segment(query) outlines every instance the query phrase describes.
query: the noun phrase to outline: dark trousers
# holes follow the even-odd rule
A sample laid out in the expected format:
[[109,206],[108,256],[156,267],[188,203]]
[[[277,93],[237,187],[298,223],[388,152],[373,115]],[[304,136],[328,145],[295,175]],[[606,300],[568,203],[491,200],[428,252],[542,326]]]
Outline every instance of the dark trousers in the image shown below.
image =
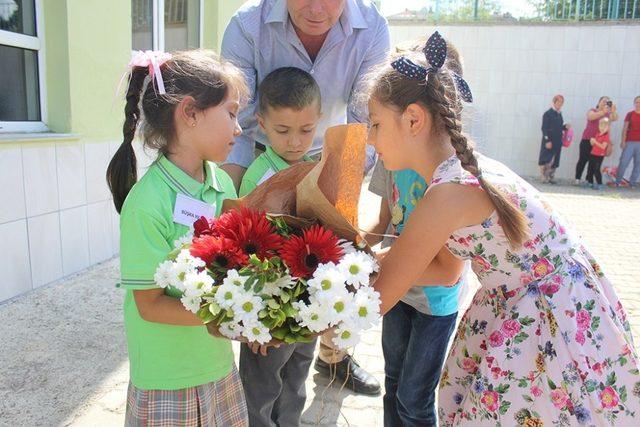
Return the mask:
[[254,427],[282,427],[299,426],[302,413],[306,399],[305,381],[308,375],[316,344],[315,340],[310,343],[299,343],[269,348],[267,355],[254,354],[246,344],[241,345],[239,369],[245,393],[249,418],[249,426]]
[[579,150],[579,159],[576,166],[575,179],[580,180],[584,171],[586,165],[588,164],[592,147],[589,139],[584,139],[580,141]]
[[439,381],[448,343],[456,323],[457,313],[446,316],[433,316],[421,313],[408,304],[399,301],[383,318],[382,343],[385,362],[385,394],[383,399],[385,427],[403,427],[436,426],[435,394]]
[[597,156],[591,154],[589,159],[589,163],[587,175],[587,181],[592,184],[594,183],[594,176],[597,184],[602,185],[602,179],[601,166],[604,160],[604,156]]

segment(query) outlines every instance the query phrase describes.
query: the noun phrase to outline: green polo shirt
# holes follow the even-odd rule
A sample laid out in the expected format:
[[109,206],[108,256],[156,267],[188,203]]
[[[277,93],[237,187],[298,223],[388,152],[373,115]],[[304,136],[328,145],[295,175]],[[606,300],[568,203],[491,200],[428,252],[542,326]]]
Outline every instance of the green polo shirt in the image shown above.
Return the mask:
[[[271,147],[267,146],[265,151],[253,161],[245,173],[243,177],[239,192],[241,198],[252,192],[256,187],[276,173],[281,171],[290,167],[290,165],[275,152]],[[313,161],[310,157],[306,155],[304,155],[302,161]]]
[[[176,198],[179,193],[215,206],[216,217],[220,213],[223,199],[236,197],[234,186],[228,175],[212,163],[205,164],[205,182],[200,184],[162,155],[134,186],[128,195],[123,206],[120,220],[121,242],[120,254],[121,270],[121,287],[126,290],[124,305],[125,326],[130,364],[130,377],[133,384],[140,389],[176,390],[203,384],[221,379],[231,371],[233,360],[231,341],[212,337],[203,326],[177,326],[145,321],[140,317],[133,295],[133,291],[157,288],[153,278],[156,269],[174,247],[174,241],[183,236],[189,231],[190,227],[174,222],[173,215]],[[167,295],[178,298],[182,295],[175,289],[171,288],[164,291]]]

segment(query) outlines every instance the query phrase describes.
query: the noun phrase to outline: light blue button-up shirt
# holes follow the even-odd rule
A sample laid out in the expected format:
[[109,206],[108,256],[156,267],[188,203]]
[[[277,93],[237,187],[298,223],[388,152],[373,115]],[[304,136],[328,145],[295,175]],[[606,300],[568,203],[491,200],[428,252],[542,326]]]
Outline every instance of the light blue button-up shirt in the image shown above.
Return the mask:
[[[369,0],[346,0],[345,8],[338,22],[333,26],[315,60],[311,60],[297,35],[289,18],[286,0],[252,0],[242,6],[232,18],[225,32],[222,44],[221,55],[242,69],[252,95],[250,102],[239,114],[239,123],[244,132],[239,138],[226,162],[247,167],[253,161],[255,141],[268,145],[267,137],[260,131],[255,116],[258,106],[256,93],[259,84],[272,70],[292,65],[308,72],[316,79],[321,91],[322,101],[322,115],[312,147],[309,154],[314,155],[321,151],[325,129],[340,124],[356,122],[367,123],[366,103],[357,101],[360,89],[368,72],[377,65],[387,60],[390,42],[387,22]],[[373,165],[374,151],[368,150],[367,166]]]

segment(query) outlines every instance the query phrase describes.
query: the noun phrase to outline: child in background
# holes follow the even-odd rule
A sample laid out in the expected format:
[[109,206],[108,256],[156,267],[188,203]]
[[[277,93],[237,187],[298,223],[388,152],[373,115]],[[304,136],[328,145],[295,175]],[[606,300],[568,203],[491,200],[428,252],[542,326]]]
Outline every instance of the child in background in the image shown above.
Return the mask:
[[[242,133],[237,121],[240,97],[248,92],[240,70],[207,51],[188,51],[171,55],[158,52],[138,52],[132,63],[125,107],[124,140],[108,166],[107,179],[120,220],[121,239],[120,250],[121,287],[126,290],[124,302],[124,318],[130,367],[130,372],[125,419],[125,426],[195,425],[202,426],[247,426],[247,410],[241,382],[235,366],[230,340],[211,336],[199,317],[184,308],[180,300],[182,293],[173,287],[163,289],[157,285],[154,277],[157,268],[174,248],[174,242],[189,233],[193,221],[173,213],[186,210],[193,216],[219,216],[224,198],[236,198],[234,186],[229,176],[212,162],[223,162],[230,152],[235,138]],[[145,147],[158,150],[158,158],[137,182],[136,158],[132,143],[141,117]]]
[[[385,367],[384,426],[436,425],[435,396],[448,344],[456,323],[460,295],[469,289],[462,278],[455,286],[433,286],[429,287],[413,286],[395,306],[383,317],[382,344]],[[366,235],[367,242],[373,245],[382,239],[380,235],[387,232],[399,236],[413,211],[427,189],[427,184],[419,174],[409,169],[393,172],[387,171],[379,160],[374,169],[368,190],[382,197],[379,216],[367,226],[372,234]],[[389,237],[382,242],[382,247],[388,247],[393,243]],[[425,343],[429,343],[429,350],[425,351]]]
[[[254,160],[243,177],[240,189],[240,197],[248,194],[274,174],[297,163],[311,160],[306,154],[312,144],[318,122],[321,116],[321,100],[320,89],[311,75],[299,68],[287,67],[272,71],[261,83],[258,91],[259,101],[258,124],[268,138],[270,144],[264,153]],[[264,346],[247,344],[241,346],[240,363],[240,374],[245,390],[251,427],[286,426],[299,426],[306,398],[305,382],[311,365],[316,342],[309,343],[298,343],[268,348]]]
[[[610,134],[609,136],[610,122],[606,117],[599,120],[599,131],[596,137],[590,139],[590,141],[592,148],[590,156],[587,176],[587,180],[591,188],[597,190],[602,189],[602,176],[601,169],[602,163],[607,153],[610,153],[611,145]],[[594,184],[594,176],[596,181]]]

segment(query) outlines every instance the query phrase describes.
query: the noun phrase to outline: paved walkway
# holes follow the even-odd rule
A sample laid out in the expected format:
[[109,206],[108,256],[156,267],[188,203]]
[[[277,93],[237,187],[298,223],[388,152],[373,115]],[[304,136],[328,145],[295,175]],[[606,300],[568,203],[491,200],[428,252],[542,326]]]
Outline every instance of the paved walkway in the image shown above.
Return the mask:
[[[122,293],[114,288],[118,275],[117,260],[112,260],[61,282],[0,305],[0,426],[120,426],[123,422],[128,370],[121,311]],[[640,339],[640,192],[597,192],[569,187],[546,187],[542,188],[552,203],[574,224],[613,281],[630,315],[637,349]],[[335,386],[329,387],[327,381],[312,372],[307,381],[308,400],[303,419],[304,425],[344,425],[369,427],[382,425],[382,398],[356,396]],[[354,352],[358,360],[383,382],[383,362],[380,346],[380,327],[368,332]],[[376,201],[369,197],[362,206],[363,210]]]

